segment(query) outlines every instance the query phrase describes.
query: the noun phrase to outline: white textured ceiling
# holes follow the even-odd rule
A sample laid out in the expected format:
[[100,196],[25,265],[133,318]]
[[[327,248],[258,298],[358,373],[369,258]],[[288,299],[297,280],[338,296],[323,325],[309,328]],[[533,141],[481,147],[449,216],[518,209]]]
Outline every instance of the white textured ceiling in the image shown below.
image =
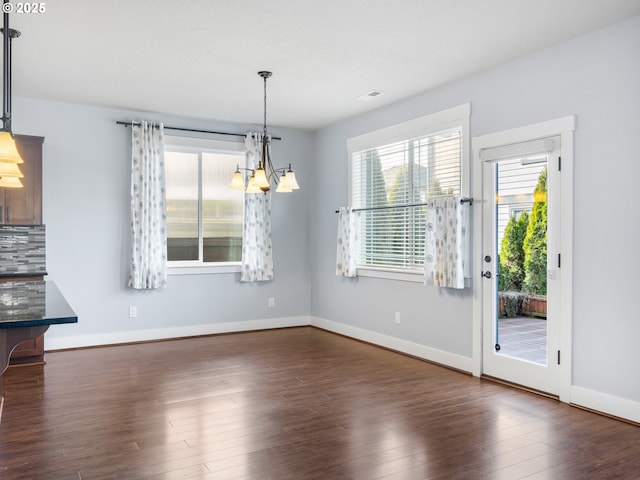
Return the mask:
[[[100,0],[47,0],[45,14],[11,14],[11,27],[20,30],[23,36],[13,41],[13,96],[113,107],[243,123],[262,124],[262,79],[256,74],[260,70],[273,70],[273,76],[268,82],[268,124],[311,130],[416,94],[613,23],[640,14],[640,0]],[[376,89],[385,93],[367,103],[354,98]]]

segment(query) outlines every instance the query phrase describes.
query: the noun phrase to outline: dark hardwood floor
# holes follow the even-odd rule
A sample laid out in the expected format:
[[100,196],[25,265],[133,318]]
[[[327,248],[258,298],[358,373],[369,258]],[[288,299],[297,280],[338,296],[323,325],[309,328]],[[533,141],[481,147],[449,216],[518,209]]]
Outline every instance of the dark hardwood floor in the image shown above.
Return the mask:
[[556,401],[473,377],[309,327],[50,353],[45,366],[14,367],[4,375],[5,403],[0,432],[0,476],[1,480],[170,479],[302,479],[306,480],[357,479],[417,480],[422,479],[640,479],[640,428],[563,404]]

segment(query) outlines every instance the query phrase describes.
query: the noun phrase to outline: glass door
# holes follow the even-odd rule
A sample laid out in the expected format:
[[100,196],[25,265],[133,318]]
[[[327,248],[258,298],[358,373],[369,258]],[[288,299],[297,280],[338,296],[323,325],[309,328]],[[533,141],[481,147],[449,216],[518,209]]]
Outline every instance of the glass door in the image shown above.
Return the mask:
[[558,319],[553,307],[557,299],[557,269],[554,264],[558,230],[554,224],[558,207],[555,172],[550,166],[558,154],[553,151],[486,160],[483,166],[483,373],[531,388],[550,393],[557,393],[557,383],[559,371],[555,357],[558,347]]

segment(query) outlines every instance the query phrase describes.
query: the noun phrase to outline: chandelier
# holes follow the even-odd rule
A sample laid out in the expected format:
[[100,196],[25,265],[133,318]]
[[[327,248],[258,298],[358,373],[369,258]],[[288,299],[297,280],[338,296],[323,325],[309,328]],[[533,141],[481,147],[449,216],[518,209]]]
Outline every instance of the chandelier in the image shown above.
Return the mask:
[[[5,187],[18,188],[23,186],[20,180],[23,176],[18,165],[24,162],[18,153],[11,129],[11,40],[21,35],[20,31],[9,28],[9,13],[7,8],[3,8],[4,14],[3,28],[0,29],[3,35],[3,101],[2,128],[0,128],[0,187]],[[9,0],[4,0],[3,5],[7,4]]]
[[[271,188],[271,182],[277,185],[276,192],[291,192],[296,189],[300,189],[290,163],[288,167],[274,168],[271,157],[270,148],[271,138],[267,131],[267,80],[272,74],[272,72],[266,71],[261,71],[257,74],[263,78],[264,90],[264,113],[263,132],[261,140],[261,147],[262,153],[257,169],[240,168],[238,164],[229,187],[233,188],[245,190],[246,193],[267,193]],[[252,173],[246,186],[242,171],[247,171]]]

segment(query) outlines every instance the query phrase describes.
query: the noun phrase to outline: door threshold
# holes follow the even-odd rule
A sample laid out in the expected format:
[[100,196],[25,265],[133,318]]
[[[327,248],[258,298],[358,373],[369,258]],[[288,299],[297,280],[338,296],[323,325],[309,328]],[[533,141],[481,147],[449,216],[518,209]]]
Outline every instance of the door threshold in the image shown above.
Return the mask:
[[551,399],[555,400],[560,401],[559,395],[556,395],[519,384],[494,377],[484,374],[482,374],[480,378],[491,382],[496,383],[527,392],[531,393]]

